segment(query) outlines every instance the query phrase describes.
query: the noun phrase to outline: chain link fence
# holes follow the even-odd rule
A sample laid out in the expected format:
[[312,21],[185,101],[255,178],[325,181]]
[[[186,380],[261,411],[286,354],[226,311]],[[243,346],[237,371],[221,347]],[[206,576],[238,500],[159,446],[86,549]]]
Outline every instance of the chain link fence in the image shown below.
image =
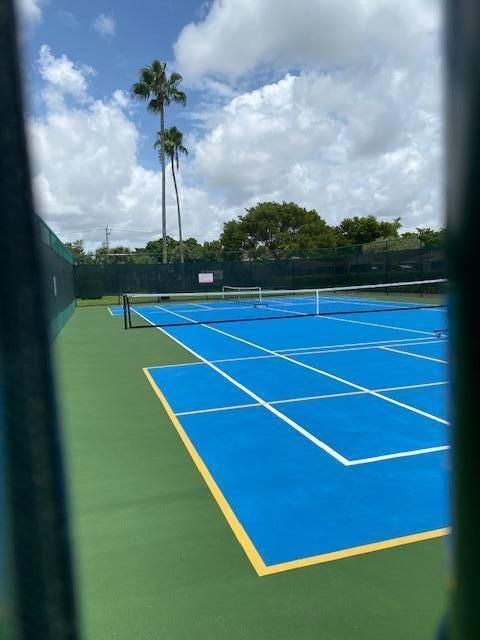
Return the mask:
[[126,259],[130,256],[110,256],[108,262],[101,264],[75,264],[75,289],[77,298],[96,301],[109,297],[105,302],[112,302],[112,296],[119,301],[122,293],[141,293],[206,291],[220,288],[224,285],[243,286],[260,286],[265,289],[291,289],[364,284],[427,279],[445,276],[446,267],[444,246],[427,246],[417,238],[401,238],[392,240],[332,249],[322,249],[304,256],[299,252],[287,257],[265,252],[262,257],[242,253],[242,259],[230,260],[196,260],[183,263],[135,262]]
[[45,275],[45,284],[48,301],[48,315],[52,337],[56,336],[74,311],[75,307],[74,261],[71,253],[53,232],[42,220],[37,218],[43,256],[43,267]]

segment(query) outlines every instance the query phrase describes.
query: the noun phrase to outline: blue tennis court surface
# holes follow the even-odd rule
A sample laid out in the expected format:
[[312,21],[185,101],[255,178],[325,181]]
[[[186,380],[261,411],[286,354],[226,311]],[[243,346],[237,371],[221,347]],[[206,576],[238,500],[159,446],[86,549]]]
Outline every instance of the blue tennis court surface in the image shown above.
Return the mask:
[[[444,308],[298,318],[159,328],[198,358],[196,363],[148,368],[146,374],[258,574],[263,575],[446,534],[449,522],[447,476],[449,439],[446,404],[448,370],[445,338],[436,337],[433,330],[446,324]],[[198,314],[209,312],[184,303],[168,310],[198,322]],[[161,308],[141,308],[142,318],[157,325]]]

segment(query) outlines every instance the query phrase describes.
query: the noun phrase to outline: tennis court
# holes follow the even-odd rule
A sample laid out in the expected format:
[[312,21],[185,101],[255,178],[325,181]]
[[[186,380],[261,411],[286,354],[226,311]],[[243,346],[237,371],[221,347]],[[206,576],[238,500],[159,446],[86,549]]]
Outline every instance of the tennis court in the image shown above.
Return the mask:
[[[143,371],[258,575],[265,575],[445,535],[449,523],[447,473],[449,440],[446,395],[448,376],[445,330],[446,311],[442,300],[426,296],[416,301],[400,290],[382,298],[377,291],[351,292],[347,291],[296,295],[290,292],[272,294],[267,303],[255,291],[236,301],[223,295],[181,299],[131,300],[130,313],[144,325],[155,326],[197,359],[182,365],[150,366]],[[113,316],[123,316],[124,310],[114,307],[109,310]],[[325,315],[318,315],[319,303]]]

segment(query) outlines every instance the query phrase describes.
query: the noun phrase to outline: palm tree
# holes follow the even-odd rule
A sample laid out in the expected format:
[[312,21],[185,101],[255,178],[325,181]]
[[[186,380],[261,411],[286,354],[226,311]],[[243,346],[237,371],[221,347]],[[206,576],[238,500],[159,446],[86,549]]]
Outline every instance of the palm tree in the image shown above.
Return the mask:
[[165,106],[169,106],[173,102],[186,105],[186,94],[177,87],[182,80],[182,76],[174,71],[169,77],[166,70],[167,63],[154,60],[151,64],[142,68],[139,73],[139,81],[133,84],[131,90],[132,96],[147,101],[147,110],[154,113],[160,113],[160,137],[161,143],[160,156],[162,172],[162,235],[163,263],[167,263],[166,218],[165,181],[165,146],[164,142],[165,122]]
[[[182,234],[181,214],[179,196],[175,170],[175,165],[178,172],[179,169],[179,154],[182,153],[188,156],[188,151],[183,144],[183,133],[174,126],[164,131],[164,149],[165,153],[171,160],[172,173],[176,196],[178,219],[180,255],[180,260],[183,265],[184,261],[184,248]],[[160,148],[160,157],[162,140],[160,130],[157,134],[157,139],[153,148]]]

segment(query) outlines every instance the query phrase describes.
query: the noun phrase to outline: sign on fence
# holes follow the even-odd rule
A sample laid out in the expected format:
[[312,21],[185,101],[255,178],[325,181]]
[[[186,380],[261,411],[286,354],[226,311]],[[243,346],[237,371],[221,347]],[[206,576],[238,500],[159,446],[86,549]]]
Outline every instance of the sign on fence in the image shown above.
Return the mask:
[[212,272],[202,272],[198,273],[198,280],[199,284],[213,284],[214,280],[214,273]]

